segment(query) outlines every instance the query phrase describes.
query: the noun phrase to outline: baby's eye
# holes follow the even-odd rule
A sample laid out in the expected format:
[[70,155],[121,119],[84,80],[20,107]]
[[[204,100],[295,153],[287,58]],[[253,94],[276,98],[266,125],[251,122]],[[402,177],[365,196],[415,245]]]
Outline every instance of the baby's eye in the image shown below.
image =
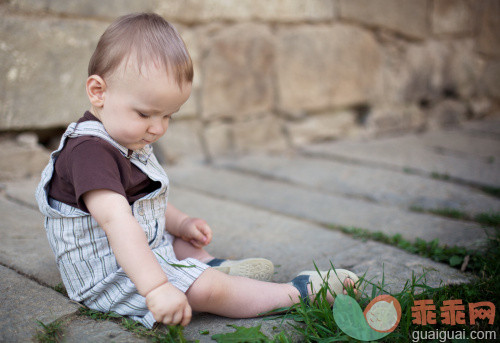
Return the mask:
[[149,116],[141,112],[137,112],[140,117],[144,118],[148,118]]

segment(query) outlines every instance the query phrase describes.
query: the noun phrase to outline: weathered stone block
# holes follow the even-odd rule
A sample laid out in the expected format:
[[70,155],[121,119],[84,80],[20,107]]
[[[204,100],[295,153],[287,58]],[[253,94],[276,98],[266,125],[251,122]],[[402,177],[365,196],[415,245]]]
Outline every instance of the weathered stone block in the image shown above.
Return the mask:
[[452,126],[456,126],[467,119],[467,107],[462,102],[454,100],[446,100],[439,103],[435,106],[429,111],[429,121],[428,126],[431,128],[444,128]]
[[170,0],[168,1],[162,1],[157,8],[158,12],[168,18],[179,21],[189,23],[207,22],[219,20],[248,20],[251,16],[251,0],[244,0],[238,1],[238,5],[236,7],[234,1],[228,0]]
[[373,36],[366,31],[355,27],[342,25],[326,26],[306,26],[280,29],[278,33],[277,73],[278,77],[279,101],[279,107],[285,111],[295,112],[299,110],[320,110],[327,109],[333,106],[343,106],[367,102],[371,97],[374,81],[378,72],[380,56],[378,45]]
[[266,115],[265,117],[257,116],[246,121],[237,123],[234,124],[232,129],[235,149],[239,152],[256,151],[254,150],[280,151],[284,150],[287,146],[284,136],[282,122],[277,118],[271,115]]
[[165,155],[164,157],[169,160],[176,160],[182,156],[197,156],[202,154],[200,135],[201,126],[199,122],[194,120],[174,120],[170,124],[166,134],[156,143],[159,145],[161,152]]
[[29,279],[20,275],[12,270],[0,265],[0,301],[2,304],[2,310],[0,313],[0,341],[5,342],[27,342],[34,341],[33,337],[40,328],[38,321],[47,325],[58,319],[77,312],[79,305],[51,289],[44,287]]
[[441,96],[444,82],[443,72],[446,62],[449,61],[449,49],[443,45],[435,41],[429,41],[422,45],[410,45],[406,53],[405,59],[407,79],[402,90],[403,101],[418,102],[424,100],[433,100]]
[[473,118],[474,119],[483,118],[489,114],[492,110],[493,108],[493,104],[491,100],[487,97],[483,95],[484,96],[474,97],[468,100],[468,102],[471,113],[470,112],[471,119]]
[[500,56],[500,2],[496,0],[483,0],[480,5],[480,24],[478,43],[478,50],[483,53],[493,56]]
[[182,106],[178,112],[174,114],[174,118],[177,119],[192,119],[197,117],[198,115],[198,110],[197,106],[199,95],[199,93],[193,84],[192,92],[188,100]]
[[146,343],[150,341],[133,333],[118,323],[107,320],[97,320],[84,316],[74,316],[71,321],[66,324],[63,330],[64,333],[61,342],[66,343],[76,342],[83,343],[103,343],[107,342],[122,343]]
[[89,17],[113,18],[133,12],[154,11],[159,1],[160,0],[144,0],[140,1],[130,0],[110,0],[104,1],[94,0],[78,1],[56,0],[48,0],[44,1],[36,0],[13,0],[10,5],[14,8],[29,12],[40,11],[46,11],[55,13],[68,14]]
[[470,0],[440,0],[436,1],[433,1],[432,16],[432,28],[434,33],[439,34],[450,34],[471,33],[474,31],[477,19],[477,2]]
[[356,131],[356,119],[354,113],[347,111],[336,113],[330,113],[309,117],[304,120],[297,122],[289,122],[286,126],[292,141],[294,145],[298,146],[309,143],[330,139],[338,139],[348,137]]
[[490,61],[486,66],[484,73],[482,76],[482,86],[485,91],[488,95],[497,99],[500,99],[500,61]]
[[476,52],[476,42],[472,39],[451,41],[448,45],[450,50],[444,65],[444,85],[445,89],[452,90],[461,97],[468,98],[475,96],[479,92],[479,88],[480,79],[485,67],[485,62]]
[[203,136],[206,143],[206,147],[208,154],[212,157],[217,155],[226,154],[232,151],[232,142],[230,126],[228,123],[222,122],[210,122],[204,129]]
[[254,18],[270,21],[289,22],[312,21],[321,21],[334,19],[337,15],[334,1],[330,0],[277,0],[273,1],[263,0],[258,1],[252,1],[252,10]]
[[[43,284],[53,287],[62,282],[60,274],[55,261],[54,255],[49,245],[43,223],[44,217],[38,210],[31,207],[20,205],[18,201],[22,201],[29,206],[25,199],[19,199],[24,194],[17,194],[11,198],[17,201],[11,201],[1,197],[0,200],[0,217],[2,220],[0,223],[0,234],[2,238],[0,241],[0,264],[18,271]],[[7,186],[9,194],[13,191],[9,183]],[[34,198],[34,187],[31,190],[31,197]]]
[[369,25],[374,25],[393,30],[410,37],[422,39],[426,37],[428,32],[427,16],[428,6],[428,1],[424,0],[340,0],[340,14],[341,18],[359,21]]
[[402,106],[386,106],[388,105],[374,108],[368,117],[366,122],[367,134],[370,135],[377,135],[405,131],[422,128],[424,127],[426,120],[425,113],[415,106],[406,107]]
[[447,43],[440,41],[430,40],[422,44],[404,44],[400,43],[388,44],[382,49],[382,67],[376,85],[376,99],[391,103],[404,104],[412,103],[431,102],[441,97],[450,95],[455,96],[469,97],[477,93],[479,79],[483,69],[483,62],[474,51],[474,41],[470,39],[466,39]]
[[283,22],[312,21],[328,20],[334,18],[335,14],[335,5],[333,0],[279,0],[275,1],[261,0],[240,0],[236,3],[231,0],[168,0],[160,3],[158,9],[162,14],[175,20],[191,23],[204,22],[210,22],[218,20],[240,21],[244,20],[255,19]]
[[88,108],[88,101],[85,91],[88,61],[100,35],[105,30],[105,24],[97,22],[71,19],[49,18],[45,17],[27,21],[25,17],[3,14],[0,20],[0,129],[14,129],[35,127],[40,128],[63,126],[79,117],[84,109]]
[[0,180],[9,180],[20,179],[37,175],[39,175],[49,160],[49,152],[40,146],[31,144],[25,144],[21,142],[10,139],[0,139]]
[[202,71],[201,66],[201,55],[200,38],[203,34],[203,31],[194,29],[178,24],[174,24],[179,33],[184,41],[192,60],[193,64],[194,72],[193,85],[193,90],[199,90],[201,83],[201,75]]
[[202,90],[203,94],[202,102],[203,114],[204,118],[230,117],[237,118],[253,113],[264,112],[271,109],[273,98],[273,90],[272,83],[274,59],[274,53],[273,38],[268,27],[257,24],[239,24],[228,28],[214,37],[208,49],[203,65],[204,70]]

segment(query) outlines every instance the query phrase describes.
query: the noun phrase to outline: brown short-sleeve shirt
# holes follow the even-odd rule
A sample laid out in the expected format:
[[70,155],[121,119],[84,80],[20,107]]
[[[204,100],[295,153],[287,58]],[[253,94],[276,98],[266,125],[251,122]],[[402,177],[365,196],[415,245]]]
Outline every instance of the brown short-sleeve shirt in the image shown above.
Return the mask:
[[[49,187],[49,196],[59,201],[88,212],[82,197],[88,191],[100,189],[107,189],[118,193],[124,196],[130,204],[157,189],[161,186],[160,182],[153,181],[128,159],[117,149],[107,142],[97,137],[91,136],[83,136],[68,139],[56,161],[53,175]],[[90,120],[100,121],[88,111],[78,121],[78,123]]]

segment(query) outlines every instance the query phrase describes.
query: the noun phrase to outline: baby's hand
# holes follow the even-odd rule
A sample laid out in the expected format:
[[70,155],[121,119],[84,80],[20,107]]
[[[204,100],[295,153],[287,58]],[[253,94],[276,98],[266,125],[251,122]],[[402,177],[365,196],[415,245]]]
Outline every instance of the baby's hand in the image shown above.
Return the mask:
[[153,314],[155,320],[166,325],[175,325],[180,324],[185,327],[190,322],[192,315],[192,311],[187,299],[186,295],[170,283],[168,282],[149,292],[146,296],[146,303],[148,308]]
[[191,243],[194,247],[201,248],[207,245],[211,242],[212,236],[212,231],[208,225],[204,220],[197,218],[187,218],[182,221],[179,232],[180,232],[180,238],[186,241]]

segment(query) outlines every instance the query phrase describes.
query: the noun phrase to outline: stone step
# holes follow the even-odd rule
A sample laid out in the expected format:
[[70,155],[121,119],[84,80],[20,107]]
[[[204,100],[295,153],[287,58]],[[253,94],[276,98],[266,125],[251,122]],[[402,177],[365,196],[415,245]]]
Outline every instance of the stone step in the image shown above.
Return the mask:
[[[174,185],[171,194],[171,201],[182,210],[205,219],[209,222],[215,233],[214,241],[207,249],[216,256],[231,258],[258,256],[270,258],[277,265],[275,281],[287,282],[300,271],[313,268],[313,261],[321,269],[328,269],[331,262],[338,268],[348,268],[376,283],[385,277],[388,290],[398,291],[414,271],[418,276],[427,271],[426,281],[429,286],[437,287],[443,284],[468,282],[470,277],[445,265],[412,255],[395,248],[374,242],[363,242],[338,232],[282,215],[201,194]],[[0,243],[0,263],[14,267],[21,272],[49,285],[57,285],[60,279],[41,224],[41,214],[25,205],[30,200],[30,192],[26,186],[26,192],[12,192],[13,198],[9,200],[0,197],[0,208],[3,221],[1,225],[2,239]],[[132,336],[116,323],[98,322],[88,318],[72,316],[64,325],[63,342],[80,342],[88,334],[88,341],[107,341],[111,339],[121,342],[142,342],[142,338]],[[206,314],[196,314],[191,324],[185,330],[185,336],[189,339],[198,339],[202,342],[209,342],[213,334],[234,331],[227,323],[247,327],[263,324],[262,331],[270,337],[279,332],[281,320],[265,321],[258,319],[235,320]],[[68,302],[69,300],[51,289],[39,285],[4,267],[2,274],[1,292],[10,301],[34,294],[32,290],[23,291],[11,278],[3,277],[3,273],[14,274],[17,282],[40,289]],[[1,332],[12,341],[23,341],[28,332],[31,336],[36,330],[36,324],[31,324],[32,330],[19,333],[18,326],[11,325],[10,318],[0,318],[0,325],[6,325],[13,328]],[[54,312],[45,302],[42,310],[33,314],[34,321]],[[19,289],[20,294],[12,295],[3,289],[10,287]],[[66,315],[56,313],[50,321]],[[210,335],[201,335],[200,330],[208,330]],[[207,169],[202,169],[200,175],[207,173]]]
[[[228,200],[222,200],[187,190],[177,189],[171,193],[172,202],[178,206],[176,199],[183,201],[181,209],[193,215],[203,217],[215,228],[218,238],[208,248],[217,256],[229,258],[241,258],[253,256],[261,256],[270,258],[279,266],[276,281],[287,281],[300,271],[312,268],[312,261],[320,262],[320,268],[328,268],[331,260],[336,264],[341,263],[340,267],[351,268],[357,264],[366,262],[370,257],[370,251],[363,247],[366,243],[351,238],[338,232],[325,229],[316,225],[299,220],[238,204]],[[61,280],[54,262],[53,256],[41,225],[41,215],[30,209],[22,208],[16,204],[0,198],[3,219],[2,232],[4,232],[0,247],[1,262],[52,286],[59,284]],[[383,261],[382,255],[390,262],[391,257],[400,254],[408,255],[409,262],[415,257],[391,247],[371,242],[372,249],[377,250],[372,254]],[[20,212],[24,213],[25,225],[19,225]],[[209,175],[209,169],[204,169],[197,179],[203,179],[202,175]],[[310,236],[310,249],[304,249],[303,245]],[[402,262],[399,258],[393,258],[395,263]],[[30,248],[23,252],[28,241]],[[426,263],[435,263],[418,257]],[[236,230],[230,228],[237,222]],[[292,263],[287,259],[294,256]],[[456,273],[450,267],[449,273]],[[236,245],[234,240],[241,243]],[[466,279],[458,278],[462,282]],[[362,256],[361,260],[355,257]]]
[[254,174],[267,178],[280,180],[311,188],[345,196],[365,199],[401,207],[407,209],[414,207],[425,209],[452,209],[474,215],[479,213],[500,211],[500,199],[488,195],[472,187],[455,184],[413,174],[355,164],[343,163],[333,160],[328,160],[295,155],[254,155],[236,158],[216,160],[214,165],[240,172]]
[[66,297],[49,288],[42,286],[34,281],[27,278],[6,267],[0,265],[0,302],[1,306],[0,317],[0,342],[27,342],[32,340],[32,338],[41,327],[38,323],[39,321],[46,325],[51,323],[57,319],[73,314],[77,311],[79,305],[71,301]]
[[427,175],[439,175],[445,177],[450,177],[456,180],[481,186],[500,187],[500,155],[498,151],[498,140],[471,135],[450,133],[448,138],[453,137],[453,139],[442,138],[440,134],[432,133],[418,134],[396,137],[384,138],[368,141],[351,141],[331,142],[308,146],[302,149],[305,154],[331,159],[341,159],[373,166],[378,166],[398,170],[409,170]]
[[440,131],[430,131],[421,135],[421,139],[425,142],[425,145],[433,149],[438,153],[467,157],[476,157],[485,159],[488,163],[488,159],[495,158],[500,158],[500,145],[499,143],[500,135],[498,135],[498,139],[469,134],[464,129],[454,129],[456,130]]
[[[296,334],[292,334],[293,330],[288,319],[284,321],[282,317],[274,318],[276,319],[264,318],[236,319],[227,318],[205,313],[194,314],[191,322],[184,330],[184,335],[188,340],[201,343],[210,342],[216,342],[210,338],[217,334],[222,334],[235,331],[235,329],[227,325],[233,325],[247,327],[253,327],[261,325],[261,332],[271,339],[276,335],[282,331],[286,331],[291,337],[293,342],[294,341],[300,342]],[[206,330],[209,334],[203,334]],[[297,325],[296,321],[291,323]]]
[[500,139],[500,118],[495,117],[484,120],[470,121],[462,124],[464,131],[471,133],[487,136],[493,138]]
[[[190,324],[184,328],[183,334],[186,339],[191,342],[216,342],[210,338],[214,335],[232,332],[236,329],[227,326],[232,325],[248,327],[253,327],[261,325],[261,332],[271,338],[283,330],[292,331],[292,329],[288,323],[281,318],[273,319],[254,318],[248,319],[231,319],[205,313],[199,313],[194,315]],[[123,343],[151,342],[150,339],[136,335],[128,331],[120,324],[110,321],[104,321],[96,320],[83,316],[76,316],[65,322],[62,332],[61,342],[70,343],[106,343],[110,342]],[[162,326],[159,330],[168,330]]]
[[272,180],[268,180],[249,175],[243,175],[235,172],[207,167],[201,167],[194,165],[188,165],[167,169],[173,183],[204,192],[208,194],[262,208],[328,225],[332,224],[347,227],[358,227],[374,232],[382,232],[389,235],[400,234],[406,239],[413,240],[420,238],[430,241],[436,239],[442,244],[475,248],[480,247],[486,236],[485,229],[474,223],[464,222],[431,215],[405,211],[398,208],[374,203],[358,199],[351,199]]
[[43,217],[40,212],[0,197],[0,234],[0,264],[8,266],[23,273],[33,278],[42,283],[53,287],[62,282],[60,275],[55,263],[55,258],[50,248],[43,225]]
[[375,283],[380,282],[384,272],[388,290],[399,291],[410,277],[413,271],[417,276],[426,271],[426,283],[430,286],[439,287],[440,283],[446,284],[467,282],[470,277],[446,265],[418,256],[407,253],[399,249],[375,242],[363,242],[336,231],[326,229],[317,225],[260,209],[253,208],[227,200],[219,199],[174,185],[171,190],[169,201],[176,207],[192,216],[203,218],[208,222],[214,233],[214,239],[206,249],[215,256],[222,258],[243,258],[255,256],[271,259],[277,267],[274,281],[287,282],[301,271],[314,269],[313,262],[321,269],[329,269],[332,262],[336,268],[350,269],[360,275],[366,274],[366,279],[371,280]]
[[35,198],[35,191],[40,179],[40,175],[35,177],[20,180],[10,181],[3,182],[0,187],[4,188],[5,196],[10,199],[18,202],[23,205],[30,207],[38,212],[38,205]]
[[105,320],[96,320],[83,316],[74,316],[71,320],[67,321],[62,329],[62,336],[60,341],[64,343],[106,343],[110,342],[117,343],[129,343],[150,342],[150,340],[146,338],[140,337],[126,330],[124,327],[117,323]]
[[48,325],[57,320],[61,322],[59,329],[60,337],[59,341],[71,343],[94,342],[147,342],[150,341],[136,336],[117,323],[108,321],[97,321],[85,316],[79,316],[77,310],[81,306],[57,292],[23,276],[12,270],[0,265],[0,301],[2,308],[0,312],[0,342],[30,342],[36,334],[45,332],[39,322]]

